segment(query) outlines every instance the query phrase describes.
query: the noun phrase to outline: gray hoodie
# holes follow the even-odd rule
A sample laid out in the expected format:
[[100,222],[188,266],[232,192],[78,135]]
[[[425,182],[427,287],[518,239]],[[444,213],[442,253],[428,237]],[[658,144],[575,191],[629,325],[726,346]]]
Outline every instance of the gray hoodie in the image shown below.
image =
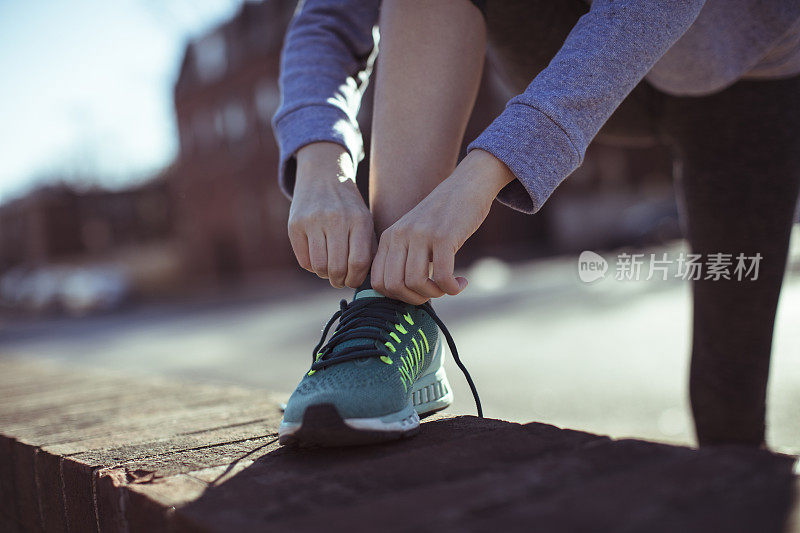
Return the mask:
[[[498,200],[526,213],[536,212],[560,183],[581,164],[588,145],[611,114],[644,77],[655,87],[673,95],[700,95],[716,92],[744,77],[783,77],[800,73],[800,0],[594,0],[588,13],[581,17],[552,61],[521,94],[511,99],[502,113],[468,148],[488,151],[505,163],[518,178],[501,191]],[[363,146],[356,116],[377,48],[380,0],[306,0],[298,9],[288,31],[282,58],[281,83],[282,102],[272,122],[280,149],[279,181],[283,191],[291,197],[295,176],[295,152],[315,140],[338,143],[347,149],[355,166],[363,159]]]

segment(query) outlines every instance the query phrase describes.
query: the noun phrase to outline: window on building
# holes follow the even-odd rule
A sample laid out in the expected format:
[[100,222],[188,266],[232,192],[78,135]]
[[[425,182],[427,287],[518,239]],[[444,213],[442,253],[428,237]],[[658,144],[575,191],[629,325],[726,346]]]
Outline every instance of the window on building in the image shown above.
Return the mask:
[[217,79],[223,75],[227,66],[227,57],[226,42],[224,36],[218,33],[213,33],[197,40],[194,44],[195,65],[198,77],[204,82],[208,82]]
[[271,119],[280,103],[280,94],[277,84],[274,80],[262,79],[256,84],[254,97],[256,112],[260,121],[265,124],[269,124]]
[[247,131],[247,117],[243,106],[238,102],[230,102],[225,105],[222,112],[225,134],[229,141],[233,142],[241,140],[245,135]]

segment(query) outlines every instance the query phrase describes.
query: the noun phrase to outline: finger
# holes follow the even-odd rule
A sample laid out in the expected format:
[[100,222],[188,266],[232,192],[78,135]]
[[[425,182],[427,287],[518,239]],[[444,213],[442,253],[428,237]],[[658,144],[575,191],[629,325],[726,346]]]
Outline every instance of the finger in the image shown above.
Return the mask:
[[345,280],[345,285],[354,289],[359,287],[366,277],[371,264],[374,236],[374,232],[370,225],[358,224],[351,229],[349,237],[349,249],[347,269],[347,274]]
[[384,284],[384,270],[388,246],[387,239],[381,236],[377,246],[377,250],[372,262],[371,273],[371,285],[373,289],[386,296],[386,288]]
[[428,299],[405,286],[405,273],[408,249],[406,243],[402,241],[395,240],[390,244],[386,259],[384,274],[384,282],[390,297],[404,301],[411,304],[418,305],[426,301]]
[[333,287],[340,288],[344,287],[344,280],[347,273],[348,251],[348,231],[343,227],[329,230],[325,235],[327,256],[327,273],[330,283]]
[[416,244],[412,242],[409,248],[407,257],[405,273],[405,283],[406,287],[420,295],[426,300],[443,296],[444,292],[429,278],[429,270],[431,251],[427,244]]
[[466,278],[457,278],[453,275],[454,269],[454,254],[450,249],[441,247],[435,247],[433,251],[433,279],[437,286],[447,294],[452,295],[458,294],[466,285]]
[[327,255],[327,250],[324,233],[320,230],[317,230],[310,233],[308,237],[309,253],[312,271],[322,278],[327,278],[327,266],[328,262]]
[[289,236],[291,245],[299,265],[305,270],[312,271],[309,250],[309,244],[305,232],[299,231],[290,231]]

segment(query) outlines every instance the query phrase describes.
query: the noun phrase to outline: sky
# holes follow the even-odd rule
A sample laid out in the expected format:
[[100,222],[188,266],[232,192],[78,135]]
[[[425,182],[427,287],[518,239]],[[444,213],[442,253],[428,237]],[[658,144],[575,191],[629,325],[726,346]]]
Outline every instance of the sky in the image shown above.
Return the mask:
[[241,0],[0,0],[0,202],[19,196],[41,182],[89,176],[103,186],[118,187],[147,178],[171,162],[177,151],[177,136],[172,105],[172,90],[187,41],[235,14]]

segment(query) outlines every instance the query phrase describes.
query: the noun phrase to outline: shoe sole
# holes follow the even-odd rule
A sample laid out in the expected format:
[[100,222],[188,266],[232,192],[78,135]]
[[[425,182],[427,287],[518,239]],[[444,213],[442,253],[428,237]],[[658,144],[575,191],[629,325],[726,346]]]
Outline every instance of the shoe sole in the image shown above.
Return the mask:
[[[333,404],[320,404],[309,406],[305,411],[302,423],[295,428],[289,428],[282,425],[282,431],[279,437],[280,444],[307,447],[336,447],[373,444],[410,437],[419,432],[419,418],[414,410],[405,420],[388,424],[382,423],[377,419],[343,419]],[[360,427],[353,424],[361,421]]]
[[453,395],[443,367],[444,349],[439,340],[436,354],[431,366],[438,369],[422,377],[414,383],[409,405],[402,410],[382,417],[370,418],[342,418],[333,404],[321,404],[309,406],[304,413],[302,421],[294,424],[282,422],[279,429],[279,441],[281,445],[318,446],[347,446],[371,444],[412,437],[419,432],[419,421],[449,406],[453,400]]

